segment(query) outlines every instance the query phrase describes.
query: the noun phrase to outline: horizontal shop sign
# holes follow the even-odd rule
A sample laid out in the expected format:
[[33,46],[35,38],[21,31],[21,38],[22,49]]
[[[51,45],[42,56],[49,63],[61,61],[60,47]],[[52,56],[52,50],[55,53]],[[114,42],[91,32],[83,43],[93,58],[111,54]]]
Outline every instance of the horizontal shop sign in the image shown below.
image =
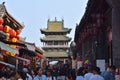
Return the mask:
[[3,64],[12,68],[15,68],[15,66],[11,64],[1,61],[0,60],[0,64]]
[[9,52],[10,52],[14,53],[19,54],[19,51],[15,48],[13,48],[7,44],[6,44],[2,42],[0,42],[0,48]]

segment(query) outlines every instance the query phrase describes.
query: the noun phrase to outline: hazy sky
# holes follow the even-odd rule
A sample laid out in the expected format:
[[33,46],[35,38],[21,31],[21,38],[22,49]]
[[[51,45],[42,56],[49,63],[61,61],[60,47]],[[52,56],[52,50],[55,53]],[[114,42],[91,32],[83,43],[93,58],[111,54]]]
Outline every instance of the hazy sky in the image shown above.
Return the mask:
[[87,3],[88,0],[0,0],[0,3],[5,2],[5,7],[6,5],[7,10],[17,21],[21,23],[24,22],[25,27],[24,28],[22,31],[21,35],[22,37],[26,37],[26,41],[33,43],[35,43],[38,47],[42,47],[42,45],[40,41],[40,37],[41,37],[45,36],[40,33],[40,29],[47,28],[47,20],[49,19],[53,21],[55,18],[56,17],[58,21],[62,21],[60,20],[64,19],[64,27],[67,28],[72,28],[72,30],[70,34],[66,36],[68,36],[72,38],[72,40],[73,40],[75,32],[76,23],[80,24],[79,23],[85,11],[85,10]]

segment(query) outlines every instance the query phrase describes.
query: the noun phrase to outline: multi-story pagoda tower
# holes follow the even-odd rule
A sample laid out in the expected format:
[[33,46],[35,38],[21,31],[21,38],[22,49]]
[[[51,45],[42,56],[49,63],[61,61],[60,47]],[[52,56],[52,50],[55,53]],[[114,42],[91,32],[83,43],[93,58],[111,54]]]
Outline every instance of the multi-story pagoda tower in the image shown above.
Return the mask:
[[71,29],[65,28],[64,27],[64,20],[60,21],[57,21],[55,17],[55,21],[50,21],[48,18],[47,27],[46,29],[42,29],[40,30],[42,34],[46,35],[40,39],[41,41],[42,43],[43,41],[43,45],[42,49],[44,50],[44,54],[42,54],[50,60],[50,61],[53,60],[62,60],[62,61],[68,57],[68,53],[67,52],[69,48],[69,43],[71,40],[72,39],[66,36],[66,35],[70,33]]

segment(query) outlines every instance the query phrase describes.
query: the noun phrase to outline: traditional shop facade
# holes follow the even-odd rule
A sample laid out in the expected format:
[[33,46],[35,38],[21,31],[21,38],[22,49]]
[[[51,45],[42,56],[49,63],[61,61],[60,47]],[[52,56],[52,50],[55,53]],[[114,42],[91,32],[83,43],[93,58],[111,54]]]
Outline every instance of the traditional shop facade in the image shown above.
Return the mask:
[[[34,45],[36,44],[28,43],[21,38],[20,35],[21,32],[24,27],[24,26],[25,25],[21,24],[8,13],[4,4],[5,3],[1,4],[0,5],[0,64],[8,65],[12,65],[18,69],[20,65],[21,66],[24,67],[30,65],[32,63],[33,63],[32,66],[33,67],[37,66],[35,64],[36,57],[37,58],[42,58],[43,56],[42,57],[43,52],[37,47]],[[34,48],[34,50],[29,49],[28,45],[33,46]]]
[[[1,51],[0,49],[1,54],[0,55],[2,55],[1,60],[2,61],[7,63],[12,61],[12,57],[14,56],[18,56],[19,54],[19,50],[18,50],[16,45],[14,44],[18,44],[16,42],[18,41],[20,36],[19,37],[20,32],[23,28],[25,26],[23,26],[12,17],[7,11],[4,4],[5,3],[1,4],[0,5],[0,33],[1,31],[0,40],[1,46],[0,47]],[[15,65],[14,63],[13,65]],[[9,59],[11,60],[8,60]]]
[[77,51],[77,55],[82,57],[83,63],[83,65],[86,65],[91,64],[96,65],[98,59],[99,60],[104,60],[105,63],[109,63],[110,65],[113,64],[112,51],[112,41],[110,35],[112,28],[112,9],[108,3],[104,0],[89,0],[87,4],[87,7],[84,15],[83,16],[79,25],[76,25],[76,28],[74,41],[76,44]]

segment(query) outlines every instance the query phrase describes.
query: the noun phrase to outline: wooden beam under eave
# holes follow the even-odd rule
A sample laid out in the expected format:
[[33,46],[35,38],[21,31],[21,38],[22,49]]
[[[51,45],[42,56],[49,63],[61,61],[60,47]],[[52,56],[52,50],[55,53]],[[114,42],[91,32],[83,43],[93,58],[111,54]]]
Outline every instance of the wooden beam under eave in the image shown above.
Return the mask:
[[9,24],[10,22],[10,21],[7,17],[6,20]]
[[16,22],[16,20],[10,16],[6,13],[5,12],[5,16],[12,22],[18,26],[20,26],[17,28],[23,29],[23,26]]
[[13,23],[14,26],[16,30],[17,29],[19,28],[16,26],[17,25]]

